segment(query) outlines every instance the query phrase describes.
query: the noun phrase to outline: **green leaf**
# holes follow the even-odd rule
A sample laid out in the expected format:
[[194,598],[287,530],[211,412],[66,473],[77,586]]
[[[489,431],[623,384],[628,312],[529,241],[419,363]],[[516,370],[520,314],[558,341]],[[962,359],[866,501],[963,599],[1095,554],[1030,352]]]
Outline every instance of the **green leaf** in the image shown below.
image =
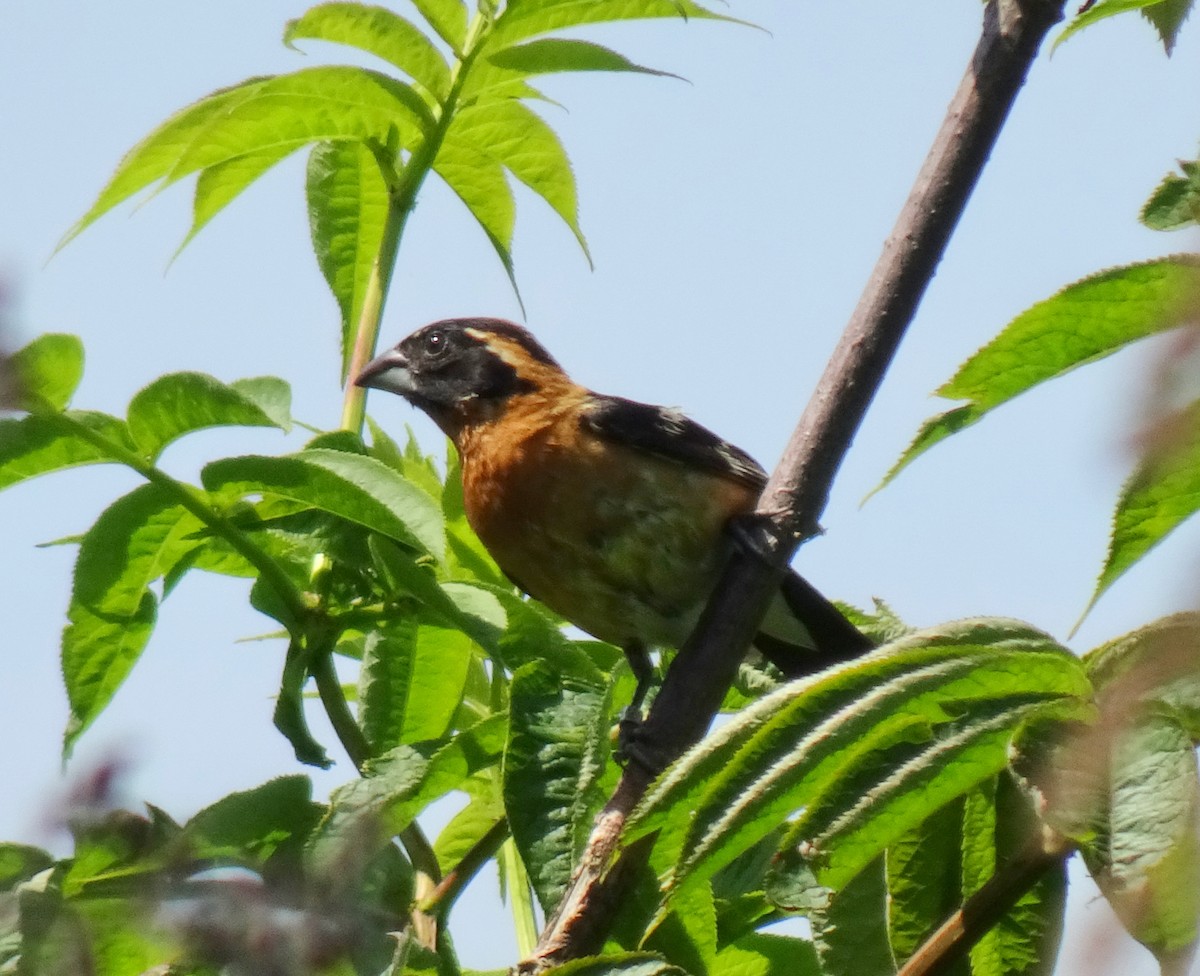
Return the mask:
[[[324,769],[333,765],[320,741],[316,740],[308,726],[304,700],[304,689],[311,674],[313,653],[329,653],[327,648],[310,648],[306,642],[293,635],[289,642],[272,720],[275,727],[291,744],[298,762]],[[261,612],[281,621],[294,633],[300,624],[292,619],[289,608],[280,606],[273,589],[264,585],[261,577],[252,589],[251,604]]]
[[1156,29],[1164,46],[1165,51],[1168,56],[1172,55],[1180,28],[1194,6],[1194,0],[1161,0],[1161,2],[1142,8],[1140,12]]
[[607,0],[603,3],[595,3],[588,0],[541,0],[510,5],[498,19],[489,40],[492,47],[506,46],[527,38],[581,25],[625,20],[666,18],[684,21],[711,19],[739,23],[743,22],[717,14],[688,0]]
[[1164,0],[1100,0],[1089,7],[1082,8],[1060,33],[1054,42],[1051,51],[1055,50],[1070,37],[1098,22],[1117,15],[1162,4]]
[[333,791],[328,814],[319,826],[310,843],[310,852],[318,868],[341,856],[347,845],[357,845],[362,850],[370,840],[382,846],[433,801],[462,786],[464,782],[484,769],[494,768],[501,760],[506,732],[505,716],[498,715],[482,721],[457,735],[446,744],[425,743],[401,746],[367,764],[363,777]]
[[814,946],[819,959],[822,976],[889,976],[896,971],[887,939],[887,888],[884,877],[883,863],[881,858],[873,862],[841,890],[829,893],[827,900],[810,912]]
[[135,394],[129,405],[127,421],[129,431],[140,453],[149,460],[155,461],[169,443],[189,432],[219,426],[281,426],[255,400],[234,386],[227,385],[206,374],[187,372],[163,375]]
[[1092,874],[1130,933],[1154,953],[1166,972],[1184,972],[1198,936],[1197,921],[1200,916],[1200,786],[1192,737],[1171,715],[1149,710],[1117,733],[1113,751],[1107,828],[1096,842],[1083,845],[1083,854]]
[[330,2],[315,6],[287,24],[283,41],[289,46],[302,39],[315,39],[357,47],[386,61],[405,73],[432,95],[439,98],[445,96],[450,87],[450,69],[434,44],[409,21],[387,8],[356,3]]
[[578,201],[573,171],[561,143],[551,128],[534,112],[518,101],[506,100],[467,108],[457,113],[450,127],[448,138],[470,144],[478,152],[506,168],[519,180],[544,199],[571,230],[590,263],[587,246],[578,222]]
[[[0,418],[0,490],[23,481],[58,470],[89,464],[118,462],[116,452],[133,450],[133,443],[124,422],[102,413],[72,411],[62,414],[35,414],[19,419]],[[106,449],[104,441],[109,442],[117,451]]]
[[936,392],[945,399],[971,401],[926,421],[910,445],[885,476],[880,487],[889,483],[910,463],[939,441],[979,421],[991,410],[1039,384],[1118,351],[1133,341],[1186,324],[1194,314],[1196,297],[1200,292],[1200,259],[1186,255],[1112,269],[1081,280],[1019,315],[994,339],[964,363],[952,379]]
[[440,832],[434,844],[434,850],[443,873],[447,873],[458,865],[461,860],[503,817],[503,807],[498,798],[483,798],[475,794],[469,803],[460,810]]
[[621,976],[688,976],[685,971],[668,963],[656,954],[641,952],[618,952],[597,956],[580,958],[544,971],[547,976]]
[[399,135],[402,145],[411,146],[432,122],[427,106],[407,85],[382,73],[360,68],[325,65],[265,79],[253,91],[210,120],[201,137],[186,147],[165,178],[168,184],[199,170],[248,154],[288,147],[293,150],[312,143],[342,139],[373,140],[387,144],[391,132]]
[[1172,434],[1149,448],[1131,477],[1122,490],[1116,506],[1108,552],[1093,595],[1085,611],[1085,615],[1115,581],[1200,508],[1200,401],[1196,401],[1182,410],[1162,426]]
[[449,45],[456,54],[462,54],[467,32],[467,11],[461,0],[413,0],[413,5],[442,39]]
[[176,252],[177,257],[201,230],[224,208],[260,177],[293,152],[295,147],[285,144],[233,157],[202,170],[198,177],[194,195],[192,225]]
[[83,375],[84,353],[82,342],[78,337],[65,334],[46,334],[38,337],[9,357],[8,363],[16,388],[16,405],[18,409],[34,412],[60,412],[66,409]]
[[204,467],[201,478],[207,490],[232,495],[264,494],[294,500],[335,515],[441,558],[445,546],[440,510],[427,494],[409,483],[383,463],[369,457],[328,449],[313,449],[282,457],[248,456],[218,460]]
[[230,794],[200,811],[183,827],[197,857],[216,858],[225,856],[252,857],[260,863],[266,861],[284,844],[301,843],[316,825],[322,808],[312,801],[312,787],[308,776],[292,775],[279,777],[253,789]]
[[[887,912],[888,940],[897,963],[903,964],[958,906],[962,895],[962,859],[964,802],[960,800],[946,804],[892,844],[886,852]],[[969,976],[970,969],[964,958],[947,971],[955,976]]]
[[62,667],[72,713],[65,742],[67,748],[108,703],[146,646],[156,616],[156,601],[148,586],[191,550],[201,544],[195,535],[204,526],[181,506],[172,493],[155,484],[145,484],[110,505],[83,538],[76,564],[72,596],[62,643]]
[[73,607],[63,638],[62,654],[70,707],[70,713],[64,735],[64,757],[69,756],[75,742],[108,703],[148,643],[156,619],[157,603],[152,593],[147,592],[135,613],[114,617],[95,613],[86,607]]
[[111,209],[157,181],[165,179],[191,144],[202,136],[209,122],[258,90],[264,83],[264,79],[251,79],[239,85],[219,90],[176,113],[131,149],[121,161],[109,182],[101,191],[93,205],[65,236],[58,246],[62,247]]
[[256,405],[271,421],[274,425],[286,432],[291,430],[292,423],[291,410],[291,388],[287,382],[276,377],[264,376],[236,380],[229,384],[231,388]]
[[1195,742],[1200,742],[1200,656],[1196,653],[1200,644],[1200,614],[1188,613],[1167,617],[1100,646],[1084,655],[1085,663],[1098,695],[1122,708],[1131,708],[1138,704],[1159,703],[1168,707]]
[[399,745],[440,738],[445,735],[463,697],[467,670],[474,652],[472,640],[461,631],[411,617],[374,629],[366,638],[359,681],[359,720],[373,755],[378,755]]
[[1144,206],[1140,216],[1142,223],[1151,229],[1165,231],[1175,230],[1200,223],[1200,160],[1194,161],[1180,160],[1179,165],[1183,175],[1167,174]]
[[790,843],[804,842],[818,856],[817,876],[821,884],[838,889],[893,842],[943,804],[964,793],[1005,765],[1008,740],[1022,721],[1039,714],[1090,714],[1091,687],[1078,660],[1043,633],[1016,622],[981,619],[918,632],[822,675],[790,683],[751,706],[679,760],[647,794],[625,830],[627,843],[652,830],[660,831],[654,857],[668,891],[706,879],[797,811],[802,811],[791,827]]
[[414,145],[432,122],[427,106],[411,88],[390,76],[360,68],[325,66],[248,82],[205,98],[169,120],[129,153],[89,211],[67,235],[64,244],[119,203],[156,182],[169,185],[193,173],[248,156],[259,157],[243,170],[232,169],[213,178],[203,197],[201,210],[210,211],[232,187],[245,188],[241,179],[271,156],[275,162],[307,144],[339,140],[375,141],[386,144],[394,134],[404,146]]
[[318,143],[309,156],[306,187],[312,241],[318,264],[338,304],[342,319],[342,378],[346,377],[353,340],[375,264],[379,256],[390,206],[388,190],[375,155],[361,142]]
[[55,864],[53,856],[41,849],[27,845],[8,842],[0,843],[0,891],[7,891]]
[[678,76],[636,64],[617,52],[592,42],[572,39],[554,38],[534,41],[493,51],[487,55],[487,60],[499,67],[530,75],[549,73],[583,71],[630,72],[677,78]]
[[717,953],[714,971],[722,976],[774,976],[781,973],[786,973],[792,976],[818,976],[820,970],[815,951],[811,943],[799,939],[763,933],[752,932],[724,946]]
[[[985,933],[970,952],[970,972],[975,976],[1050,976],[1055,970],[1065,911],[1067,881],[1066,861],[1064,857],[1023,894],[1015,905]],[[985,798],[980,790],[969,796],[963,832],[964,846],[964,894],[973,894],[996,869],[1027,850],[1031,840],[1042,832],[1043,824],[1030,802],[1017,787],[1010,775],[1003,772]],[[983,836],[972,834],[973,830],[987,831]],[[984,859],[978,856],[981,848],[987,850]],[[974,856],[976,864],[966,863]]]
[[562,895],[604,799],[596,787],[609,757],[609,724],[603,688],[561,678],[542,662],[521,667],[513,676],[510,692],[510,727],[504,767],[504,800],[510,828],[544,912],[552,913]]
[[452,130],[447,133],[432,167],[468,208],[492,244],[515,290],[517,288],[511,254],[512,235],[515,224],[515,202],[502,166],[469,142],[457,137]]

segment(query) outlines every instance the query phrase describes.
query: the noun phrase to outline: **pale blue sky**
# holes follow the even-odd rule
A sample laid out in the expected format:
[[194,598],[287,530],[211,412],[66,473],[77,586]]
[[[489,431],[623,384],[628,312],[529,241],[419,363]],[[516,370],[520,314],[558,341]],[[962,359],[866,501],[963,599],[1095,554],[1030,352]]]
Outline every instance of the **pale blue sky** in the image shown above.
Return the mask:
[[[543,107],[574,160],[595,272],[543,204],[520,192],[515,257],[530,326],[579,380],[603,391],[680,407],[772,466],[889,230],[974,44],[981,8],[977,2],[775,3],[733,3],[768,32],[702,23],[617,26],[586,35],[689,80],[589,76],[548,79],[543,88],[568,108]],[[1127,470],[1126,445],[1151,352],[1136,350],[1026,397],[926,457],[862,509],[859,503],[937,403],[927,394],[1022,308],[1100,268],[1194,247],[1194,238],[1154,234],[1136,224],[1138,207],[1176,158],[1196,155],[1200,42],[1193,24],[1168,62],[1147,25],[1129,16],[1098,27],[1039,61],[901,354],[835,487],[822,538],[801,552],[798,567],[829,595],[863,605],[878,595],[917,626],[980,613],[1022,617],[1064,639],[1086,602],[1103,553],[1112,503]],[[109,216],[46,265],[57,239],[86,208],[123,152],[169,113],[220,85],[345,57],[339,50],[311,43],[307,59],[278,43],[283,25],[304,3],[7,0],[0,8],[0,81],[6,146],[0,154],[0,273],[14,295],[19,344],[41,331],[73,331],[85,338],[89,367],[75,404],[120,413],[131,394],[162,372],[195,368],[225,379],[274,373],[294,384],[296,416],[321,427],[337,424],[336,310],[309,252],[300,155],[287,161],[214,222],[164,274],[188,221],[190,185]],[[283,647],[234,641],[273,628],[246,606],[240,582],[196,577],[169,599],[146,657],[77,751],[80,765],[117,750],[135,759],[129,799],[150,799],[180,819],[223,794],[297,768],[269,719]],[[0,809],[0,838],[47,842],[39,817],[54,792],[65,707],[56,656],[74,550],[33,545],[79,531],[135,479],[115,470],[87,469],[30,483],[0,496],[4,546],[0,610],[8,628],[8,678],[0,687],[0,776],[9,799]],[[463,314],[521,315],[491,248],[447,190],[431,182],[409,227],[387,313],[387,344],[432,318]],[[1069,643],[1080,651],[1168,611],[1195,606],[1197,528],[1190,525],[1112,591]],[[287,451],[296,445],[273,433],[210,432],[170,448],[165,464],[183,477],[217,454]],[[515,956],[503,918],[486,940],[458,939],[467,964],[502,965]],[[439,439],[399,400],[379,398],[373,413],[392,430],[412,422],[435,451]],[[316,781],[325,790],[352,775],[343,761]]]

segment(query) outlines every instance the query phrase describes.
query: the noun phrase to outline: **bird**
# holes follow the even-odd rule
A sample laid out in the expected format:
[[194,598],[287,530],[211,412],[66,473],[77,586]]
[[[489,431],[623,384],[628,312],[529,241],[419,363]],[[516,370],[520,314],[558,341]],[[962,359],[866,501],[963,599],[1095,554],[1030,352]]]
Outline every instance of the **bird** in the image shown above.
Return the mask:
[[[675,409],[597,393],[575,382],[527,328],[501,318],[446,318],[420,328],[366,365],[353,380],[359,386],[397,394],[428,415],[458,449],[466,519],[500,568],[518,588],[588,634],[622,648],[638,683],[629,709],[636,714],[654,677],[651,648],[680,648],[694,627],[734,544],[731,522],[752,512],[767,480],[765,470],[748,454]],[[865,652],[874,645],[835,606],[792,569],[788,570],[761,623],[753,645],[788,678],[803,676]]]

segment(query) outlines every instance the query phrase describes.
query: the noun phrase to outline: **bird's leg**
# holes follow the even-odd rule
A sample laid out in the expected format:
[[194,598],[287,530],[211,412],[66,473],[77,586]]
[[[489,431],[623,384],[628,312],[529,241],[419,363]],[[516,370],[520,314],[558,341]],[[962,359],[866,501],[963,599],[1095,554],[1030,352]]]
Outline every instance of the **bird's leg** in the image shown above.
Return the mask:
[[655,675],[655,670],[649,654],[645,646],[639,642],[633,641],[624,646],[623,650],[637,684],[631,701],[622,711],[618,726],[618,739],[616,756],[619,762],[629,755],[629,750],[640,731],[643,722],[642,705]]

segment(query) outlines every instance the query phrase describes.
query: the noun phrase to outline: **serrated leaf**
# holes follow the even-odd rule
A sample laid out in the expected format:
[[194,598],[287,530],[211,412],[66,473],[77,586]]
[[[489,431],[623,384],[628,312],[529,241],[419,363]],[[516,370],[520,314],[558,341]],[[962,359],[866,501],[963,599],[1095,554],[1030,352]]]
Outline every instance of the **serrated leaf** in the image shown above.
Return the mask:
[[713,12],[689,0],[607,0],[603,3],[595,3],[588,0],[542,0],[536,3],[511,4],[498,19],[489,40],[491,46],[510,45],[521,40],[576,26],[624,20],[668,18],[684,21],[712,19],[736,23],[745,23]]
[[357,47],[386,61],[405,73],[434,96],[441,97],[448,92],[450,81],[450,68],[438,50],[421,31],[409,21],[387,8],[356,3],[330,2],[315,6],[287,24],[283,41],[289,46],[302,39],[315,39]]
[[[123,160],[111,182],[80,222],[66,235],[65,243],[117,204],[154,183],[169,185],[191,174],[247,156],[259,156],[260,163],[269,153],[276,162],[307,144],[339,140],[387,142],[394,133],[403,145],[412,146],[432,122],[427,106],[409,86],[387,75],[361,68],[324,66],[248,82],[234,89],[219,92],[184,110],[150,135]],[[227,175],[233,186],[233,169]]]
[[573,233],[590,264],[591,259],[578,220],[578,202],[574,175],[563,147],[552,129],[534,112],[518,101],[506,100],[467,108],[457,113],[450,127],[448,138],[466,143],[491,160],[502,165],[519,180],[544,199]]
[[182,507],[174,496],[156,484],[145,484],[115,502],[104,511],[82,540],[76,566],[67,626],[62,639],[62,665],[71,711],[66,746],[100,713],[134,665],[150,636],[156,613],[156,601],[148,586],[200,542],[194,537],[203,525]]
[[318,869],[340,856],[346,844],[362,846],[370,841],[383,845],[430,803],[453,790],[480,771],[497,765],[502,756],[506,731],[506,716],[497,716],[484,720],[457,735],[446,744],[426,743],[401,746],[367,764],[363,778],[336,789],[330,799],[329,812],[314,834],[309,846],[310,853]]
[[558,903],[604,799],[596,788],[609,756],[608,721],[603,687],[563,679],[542,662],[523,666],[513,675],[510,691],[510,727],[504,767],[504,798],[510,829],[544,911],[549,915]]
[[168,444],[187,433],[217,426],[281,426],[255,400],[234,386],[227,385],[207,374],[185,372],[170,374],[160,377],[134,395],[128,407],[127,423],[129,431],[140,453],[151,462],[157,459]]
[[[35,414],[19,419],[0,418],[0,489],[55,471],[88,464],[120,462],[119,451],[132,451],[133,444],[123,421],[105,414],[90,412],[70,411],[63,414]],[[106,440],[115,447],[116,451],[105,448]]]
[[447,133],[432,167],[466,206],[492,244],[507,273],[515,292],[517,288],[511,254],[512,235],[515,224],[515,202],[504,172],[504,168],[470,143],[456,137],[452,131]]
[[[1015,905],[996,922],[970,950],[970,971],[973,976],[1050,976],[1055,970],[1065,911],[1067,881],[1065,857],[1022,894]],[[974,894],[999,866],[1026,852],[1031,839],[1044,829],[1038,814],[1007,773],[1002,773],[986,796],[980,790],[968,795],[962,834],[964,842],[964,894]],[[973,835],[975,830],[984,831],[983,836]],[[986,850],[986,856],[979,858],[980,849]],[[974,856],[976,863],[967,863]]]
[[413,5],[436,32],[456,53],[462,53],[467,31],[467,11],[461,0],[413,0]]
[[1141,9],[1141,14],[1154,26],[1158,33],[1168,56],[1172,55],[1178,35],[1183,23],[1190,13],[1194,4],[1194,0],[1161,0],[1161,2]]
[[444,627],[415,618],[408,618],[374,630],[366,638],[359,681],[359,721],[374,756],[400,745],[440,738],[445,735],[462,699],[467,670],[473,654],[474,643],[462,631]]
[[895,967],[887,940],[887,891],[882,860],[875,861],[842,889],[829,895],[827,901],[810,912],[814,943],[822,976],[891,976]]
[[800,809],[789,836],[810,841],[821,856],[817,875],[821,883],[837,889],[899,836],[945,802],[973,787],[1005,764],[1007,741],[1018,724],[1031,715],[1063,709],[1088,716],[1091,688],[1077,659],[1040,632],[1013,622],[980,619],[919,632],[818,677],[789,684],[760,700],[683,757],[647,794],[625,830],[628,842],[655,828],[661,832],[654,856],[669,890],[706,879]]
[[340,139],[375,140],[386,144],[390,132],[397,132],[403,145],[411,145],[432,121],[425,103],[405,83],[368,69],[324,65],[266,79],[250,93],[210,120],[200,138],[187,146],[164,179],[171,183],[191,173],[237,157],[270,149],[298,149],[307,144]]
[[1200,400],[1182,410],[1165,425],[1174,435],[1149,449],[1122,490],[1116,506],[1108,552],[1093,595],[1084,613],[1088,612],[1112,584],[1200,508]]
[[1163,231],[1175,230],[1200,223],[1200,161],[1181,160],[1179,164],[1182,175],[1170,173],[1165,176],[1144,206],[1140,215],[1141,222],[1151,229]]
[[1079,281],[1019,315],[999,335],[960,366],[954,377],[936,392],[941,398],[971,401],[926,421],[912,442],[882,480],[880,488],[892,481],[905,467],[939,441],[979,421],[993,409],[1041,383],[1116,352],[1136,340],[1186,324],[1194,315],[1200,288],[1200,259],[1184,255],[1108,270]]
[[292,428],[291,406],[291,386],[285,381],[273,376],[264,376],[236,380],[229,384],[231,388],[255,404],[270,419],[273,424],[288,433]]
[[361,142],[318,143],[309,156],[306,185],[311,237],[318,264],[338,304],[342,319],[342,378],[346,376],[355,332],[374,267],[379,256],[390,205],[388,191],[375,155]]
[[202,229],[224,208],[260,177],[293,152],[295,147],[286,144],[236,156],[202,170],[198,177],[194,194],[192,224],[176,252],[177,257]]
[[297,501],[348,520],[440,558],[445,546],[440,511],[427,494],[409,483],[383,463],[367,456],[327,449],[314,449],[283,457],[247,456],[218,460],[204,467],[201,480],[209,491],[231,495],[267,494]]
[[456,867],[465,855],[503,819],[503,807],[499,801],[489,802],[478,796],[473,796],[470,802],[459,811],[441,831],[434,843],[434,851],[443,873],[447,873]]
[[315,825],[322,809],[313,802],[311,781],[303,774],[277,777],[255,788],[230,794],[198,812],[183,828],[195,856],[205,858],[228,856],[252,856],[261,863],[273,855],[283,843],[301,843]]
[[101,191],[93,205],[68,232],[58,246],[62,247],[103,215],[138,192],[167,177],[180,157],[194,141],[200,138],[210,120],[258,90],[264,83],[263,79],[251,79],[239,85],[218,90],[176,113],[130,150],[121,161],[109,182]]
[[[888,940],[897,963],[904,963],[958,906],[962,895],[962,858],[964,805],[962,800],[946,804],[888,847],[885,858]],[[957,976],[969,976],[970,970],[965,960],[961,960],[947,971]]]
[[486,56],[490,62],[500,67],[531,75],[547,73],[582,71],[629,72],[678,78],[670,73],[639,65],[612,49],[591,42],[575,39],[553,38],[537,40],[492,51]]
[[1107,831],[1095,842],[1083,845],[1083,853],[1092,874],[1130,933],[1154,953],[1167,972],[1184,972],[1195,949],[1200,908],[1200,786],[1193,743],[1186,730],[1168,714],[1149,711],[1117,734],[1112,759]]
[[10,356],[7,362],[15,388],[15,408],[32,412],[60,412],[66,409],[83,375],[84,351],[81,340],[76,336],[64,334],[43,334]]
[[752,932],[724,946],[717,953],[714,971],[724,976],[774,976],[781,973],[787,973],[793,976],[818,976],[820,968],[812,943],[800,939],[756,932]]
[[97,614],[84,607],[75,607],[69,617],[70,622],[63,636],[63,668],[67,677],[70,713],[64,735],[64,756],[69,755],[76,740],[108,703],[148,643],[156,619],[157,603],[152,593],[147,592],[135,613],[114,618]]
[[1052,45],[1051,53],[1068,39],[1083,30],[1101,21],[1117,15],[1161,4],[1164,0],[1100,0],[1090,6],[1085,5],[1080,11],[1063,29]]

